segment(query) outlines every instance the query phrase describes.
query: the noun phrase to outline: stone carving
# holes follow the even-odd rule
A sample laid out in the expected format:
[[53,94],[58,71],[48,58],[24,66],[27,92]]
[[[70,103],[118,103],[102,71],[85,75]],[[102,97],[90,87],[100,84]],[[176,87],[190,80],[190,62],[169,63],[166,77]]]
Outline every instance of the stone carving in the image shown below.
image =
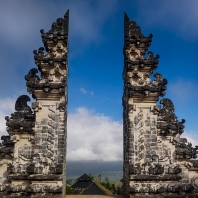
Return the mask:
[[166,85],[169,82],[159,73],[154,73],[154,79],[152,80],[151,75],[158,66],[159,60],[159,55],[154,56],[152,52],[147,52],[152,40],[151,34],[147,37],[143,35],[140,28],[134,21],[130,21],[125,13],[124,38],[124,64],[123,77],[124,81],[123,106],[124,146],[123,185],[123,190],[125,197],[175,197],[185,198],[188,197],[198,197],[198,191],[197,183],[198,173],[198,165],[197,160],[192,160],[192,158],[196,158],[198,146],[193,148],[191,143],[187,143],[186,139],[179,137],[184,131],[184,126],[185,120],[178,121],[174,111],[174,105],[170,99],[164,98],[160,101],[161,106],[156,105],[159,97],[165,95]]
[[59,197],[64,196],[66,183],[65,182],[65,168],[66,161],[65,157],[66,135],[66,131],[65,127],[67,106],[67,80],[68,68],[67,64],[68,42],[68,25],[69,14],[68,10],[64,17],[57,19],[56,23],[52,23],[52,28],[47,32],[41,31],[41,37],[45,46],[33,51],[36,68],[31,69],[25,77],[27,90],[36,101],[32,104],[32,109],[26,104],[30,100],[29,96],[23,95],[16,100],[15,111],[10,117],[6,116],[6,123],[9,136],[3,136],[0,138],[4,141],[0,145],[0,197],[4,198],[19,197],[25,196],[30,197],[48,197],[52,195]]
[[28,159],[32,159],[33,149],[33,147],[32,146],[28,146],[26,145],[22,147],[19,147],[18,151],[18,155],[21,157]]
[[174,113],[174,106],[171,100],[166,98],[163,99],[159,102],[162,104],[163,104],[163,108],[159,111],[158,122],[158,130],[160,134],[165,135],[171,135],[182,134],[183,132],[185,120],[183,118],[181,122],[178,121],[176,116]]
[[158,175],[159,174],[163,174],[164,172],[164,167],[162,165],[158,164],[155,165],[150,167],[149,168],[149,174]]
[[197,158],[197,154],[198,146],[197,146],[194,148],[193,148],[191,143],[185,144],[187,143],[187,139],[185,138],[180,138],[176,145],[176,158],[179,159],[188,159]]
[[[148,193],[152,196],[155,196],[155,194],[162,194],[168,196],[168,194],[164,194],[165,193],[183,193],[179,196],[183,198],[187,197],[186,196],[186,194],[184,194],[184,193],[193,191],[194,189],[194,187],[190,184],[175,184],[177,185],[172,184],[168,185],[160,184],[147,184],[141,183],[143,184],[137,184],[130,187],[130,193],[132,194],[137,193]],[[177,194],[176,195],[172,195],[172,196],[177,197],[179,197]],[[189,196],[192,197],[196,197],[194,196]],[[140,196],[142,194],[138,195]],[[169,194],[170,195],[172,194]]]
[[27,102],[31,100],[30,99],[29,96],[23,95],[19,97],[16,102],[15,107],[16,113],[15,111],[12,115],[11,113],[11,117],[6,116],[5,118],[7,122],[6,123],[8,132],[18,131],[25,133],[31,133],[33,130],[35,118],[35,116],[32,112],[31,108],[27,105]]
[[1,145],[0,143],[0,156],[5,157],[7,155],[12,155],[13,153],[14,144],[11,140],[10,142],[10,136],[3,136],[1,137],[2,143]]
[[25,80],[27,81],[27,85],[31,84],[30,85],[38,84],[40,80],[40,78],[36,75],[38,72],[39,71],[35,68],[33,68],[33,70],[32,68],[26,76],[25,74]]
[[178,174],[182,172],[182,170],[178,164],[175,166],[171,166],[171,164],[168,168],[168,174]]
[[[155,79],[154,81],[150,83],[140,78],[138,81],[138,84],[140,85],[133,85],[129,84],[127,85],[129,90],[129,97],[132,97],[137,94],[142,94],[146,95],[158,93],[161,95],[159,96],[164,96],[165,94],[166,87],[167,81],[166,79],[162,79],[162,78],[161,74],[157,73],[154,75]],[[143,86],[140,86],[141,85]]]

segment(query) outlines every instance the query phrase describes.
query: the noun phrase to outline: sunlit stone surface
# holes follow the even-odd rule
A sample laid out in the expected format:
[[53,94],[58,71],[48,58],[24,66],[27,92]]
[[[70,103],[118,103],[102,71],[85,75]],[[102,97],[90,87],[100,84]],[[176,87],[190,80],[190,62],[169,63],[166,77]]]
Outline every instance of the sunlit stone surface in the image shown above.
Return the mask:
[[15,111],[10,117],[6,116],[8,136],[2,136],[2,145],[0,145],[0,196],[2,198],[27,196],[32,197],[65,197],[66,163],[66,125],[67,103],[67,89],[68,67],[67,63],[68,49],[68,31],[69,11],[67,11],[64,17],[58,19],[53,23],[51,28],[48,32],[40,31],[44,45],[45,46],[33,51],[35,60],[36,68],[31,69],[25,77],[27,90],[35,100],[32,104],[32,109],[26,104],[30,100],[29,96],[23,95],[16,100]]
[[192,160],[196,155],[198,147],[193,148],[191,144],[184,138],[179,138],[183,131],[185,120],[179,121],[174,113],[174,105],[170,99],[164,98],[160,100],[160,105],[155,104],[161,95],[162,98],[165,94],[167,80],[163,78],[161,74],[152,72],[158,67],[159,59],[159,55],[154,56],[152,52],[147,50],[150,45],[152,40],[152,33],[147,37],[142,34],[140,28],[134,21],[130,21],[125,13],[124,26],[124,66],[123,75],[124,83],[123,106],[124,163],[123,168],[124,172],[123,179],[125,197],[178,197],[183,198],[192,197],[196,197],[198,190],[198,164],[197,160]]

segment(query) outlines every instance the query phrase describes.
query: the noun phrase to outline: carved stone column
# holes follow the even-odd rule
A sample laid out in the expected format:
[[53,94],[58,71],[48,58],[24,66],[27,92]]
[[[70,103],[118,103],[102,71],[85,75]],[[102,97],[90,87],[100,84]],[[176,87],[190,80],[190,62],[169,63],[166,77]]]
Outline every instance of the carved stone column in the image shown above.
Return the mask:
[[4,141],[0,145],[0,197],[4,198],[31,197],[44,198],[57,197],[65,197],[66,177],[66,134],[67,102],[68,94],[67,89],[68,67],[68,35],[69,11],[67,11],[64,18],[60,18],[53,23],[51,28],[48,32],[40,31],[44,45],[45,46],[33,51],[36,68],[31,69],[25,77],[26,80],[27,90],[35,100],[31,108],[26,104],[30,100],[29,96],[23,95],[17,99],[15,106],[15,111],[10,117],[6,116],[6,123],[9,136],[2,136],[0,139]]
[[[165,95],[167,80],[163,78],[161,74],[155,73],[152,77],[153,71],[157,68],[159,61],[159,55],[154,56],[152,52],[147,52],[152,40],[152,33],[147,37],[142,34],[140,28],[134,21],[130,21],[125,13],[124,26],[124,66],[123,77],[124,81],[123,110],[124,163],[123,167],[124,171],[123,179],[124,189],[124,193],[126,197],[185,197],[193,197],[198,185],[198,178],[197,167],[192,174],[185,164],[189,164],[191,168],[197,165],[192,166],[191,158],[196,158],[196,153],[197,147],[193,149],[192,145],[180,137],[183,131],[185,120],[179,122],[174,112],[174,105],[170,99],[164,98],[159,102],[164,106],[159,106],[156,104],[160,97]],[[192,177],[195,171],[197,176]]]
[[38,50],[34,50],[34,54],[35,64],[39,67],[31,69],[25,77],[27,82],[28,92],[32,94],[33,98],[37,100],[31,105],[34,110],[36,118],[35,125],[35,131],[33,155],[32,163],[27,167],[27,171],[30,175],[31,185],[28,192],[47,193],[51,194],[56,193],[63,193],[63,197],[65,194],[65,182],[66,176],[65,172],[66,166],[65,167],[66,143],[66,124],[67,102],[67,89],[68,67],[67,63],[68,47],[68,30],[69,10],[63,18],[59,18],[55,23],[53,23],[51,28],[48,32],[40,31],[45,48],[41,46]]

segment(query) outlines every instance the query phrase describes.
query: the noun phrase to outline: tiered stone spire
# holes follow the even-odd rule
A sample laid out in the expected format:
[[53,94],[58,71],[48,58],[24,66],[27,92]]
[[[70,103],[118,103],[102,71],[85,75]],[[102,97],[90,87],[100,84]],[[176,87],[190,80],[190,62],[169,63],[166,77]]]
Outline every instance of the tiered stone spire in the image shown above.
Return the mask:
[[25,95],[19,97],[16,102],[15,108],[16,112],[6,117],[7,123],[7,129],[9,136],[2,136],[3,143],[0,147],[0,177],[0,187],[1,197],[22,197],[22,195],[49,197],[64,197],[65,193],[66,179],[66,130],[67,96],[68,60],[68,34],[69,12],[68,10],[63,18],[59,18],[56,22],[52,24],[51,30],[47,32],[41,31],[41,36],[45,47],[40,47],[38,50],[34,50],[34,57],[37,68],[32,68],[25,77],[28,91],[36,101],[32,105],[33,112],[27,103],[31,99]]
[[185,138],[179,138],[183,132],[185,120],[179,121],[174,113],[174,105],[170,99],[164,98],[159,102],[164,106],[155,105],[159,98],[165,95],[167,80],[163,78],[161,74],[157,73],[153,74],[154,80],[151,80],[151,76],[154,70],[158,67],[159,59],[159,55],[154,56],[152,52],[147,52],[152,40],[151,34],[147,37],[142,34],[140,28],[134,21],[130,21],[125,12],[124,27],[124,69],[123,73],[124,85],[123,104],[124,112],[123,110],[124,162],[124,173],[123,177],[124,193],[126,197],[181,197],[185,198],[194,196],[198,189],[198,170],[196,160],[192,161],[191,159],[196,157],[198,147],[194,148]]

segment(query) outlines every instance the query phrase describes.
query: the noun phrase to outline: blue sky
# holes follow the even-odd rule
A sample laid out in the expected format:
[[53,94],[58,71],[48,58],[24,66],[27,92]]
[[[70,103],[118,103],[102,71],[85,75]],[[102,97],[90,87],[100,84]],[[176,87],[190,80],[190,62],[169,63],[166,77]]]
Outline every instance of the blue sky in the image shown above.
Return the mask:
[[20,0],[16,1],[6,0],[0,0],[0,41],[1,45],[0,52],[0,134],[6,134],[4,117],[14,111],[15,100],[22,94],[27,94],[24,77],[31,68],[35,67],[32,51],[43,46],[40,35],[40,29],[49,30],[52,24],[58,17],[63,17],[67,9],[70,9],[69,42],[69,93],[68,116],[68,160],[94,160],[117,161],[122,159],[122,106],[123,82],[122,78],[123,62],[123,18],[125,10],[131,20],[135,20],[145,35],[154,34],[153,41],[149,49],[160,56],[160,62],[157,71],[168,79],[167,92],[166,97],[170,98],[175,104],[175,112],[179,119],[186,118],[185,136],[195,144],[198,140],[198,80],[197,76],[198,70],[197,56],[198,42],[198,0],[192,0],[151,0],[121,0],[69,0],[65,1],[45,0],[41,1],[37,0],[32,1]]

